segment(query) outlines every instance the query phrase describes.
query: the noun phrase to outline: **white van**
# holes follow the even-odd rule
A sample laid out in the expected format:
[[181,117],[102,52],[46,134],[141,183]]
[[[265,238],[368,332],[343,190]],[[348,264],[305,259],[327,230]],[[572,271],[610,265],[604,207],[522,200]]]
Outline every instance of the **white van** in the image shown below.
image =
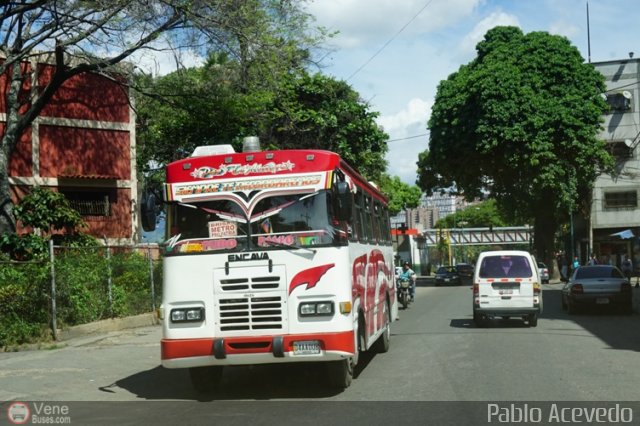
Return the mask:
[[473,278],[473,319],[476,326],[483,326],[486,320],[495,317],[500,317],[507,319],[513,316],[520,316],[532,327],[537,326],[538,315],[542,312],[542,300],[541,283],[536,260],[531,254],[525,251],[511,250],[481,252],[478,257]]

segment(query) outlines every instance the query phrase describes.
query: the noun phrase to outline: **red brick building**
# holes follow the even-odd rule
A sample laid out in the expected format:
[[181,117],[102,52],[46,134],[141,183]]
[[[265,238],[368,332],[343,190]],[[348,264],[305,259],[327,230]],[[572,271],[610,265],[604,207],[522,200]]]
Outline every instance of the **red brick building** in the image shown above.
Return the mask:
[[[64,193],[89,226],[88,233],[102,239],[105,235],[110,244],[128,244],[138,240],[139,228],[137,209],[137,192],[135,144],[135,116],[130,104],[127,89],[111,79],[95,74],[83,74],[66,82],[23,135],[10,161],[9,172],[13,201],[17,202],[32,186],[37,185]],[[48,64],[31,64],[37,70],[31,82],[37,82],[37,87],[43,87],[51,76],[53,67]],[[0,132],[4,132],[6,118],[4,100],[6,80],[3,76],[0,80]],[[27,85],[26,90],[34,90],[32,83]]]

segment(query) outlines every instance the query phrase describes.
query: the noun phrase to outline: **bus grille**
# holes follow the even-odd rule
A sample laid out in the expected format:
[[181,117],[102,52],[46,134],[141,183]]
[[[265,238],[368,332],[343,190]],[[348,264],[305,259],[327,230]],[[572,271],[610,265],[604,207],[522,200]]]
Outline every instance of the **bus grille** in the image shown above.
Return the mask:
[[246,298],[242,297],[223,299],[219,299],[220,325],[220,331],[227,331],[250,330],[283,329],[283,322],[282,301],[280,296],[272,296],[268,297],[254,297]]
[[264,277],[242,278],[223,279],[219,281],[222,291],[233,291],[256,290],[261,290],[278,289],[280,282],[280,276],[262,276]]

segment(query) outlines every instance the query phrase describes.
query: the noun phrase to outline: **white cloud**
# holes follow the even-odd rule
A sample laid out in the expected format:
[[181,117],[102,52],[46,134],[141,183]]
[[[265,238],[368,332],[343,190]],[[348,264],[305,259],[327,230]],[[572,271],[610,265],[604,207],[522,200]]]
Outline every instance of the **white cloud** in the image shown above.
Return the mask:
[[557,21],[552,23],[549,27],[548,32],[551,34],[561,35],[566,37],[570,39],[581,33],[582,29],[577,26],[565,21]]
[[329,29],[341,33],[333,40],[337,46],[343,48],[355,48],[373,42],[379,43],[394,37],[401,29],[404,36],[414,36],[435,32],[469,16],[478,5],[482,4],[485,0],[433,0],[426,2],[422,0],[317,0],[309,4],[308,11],[316,17],[316,23]]
[[414,98],[409,101],[406,108],[392,115],[382,116],[378,119],[378,122],[388,134],[392,135],[391,139],[402,138],[412,136],[416,133],[408,133],[408,129],[418,124],[422,125],[423,131],[426,127],[426,123],[430,114],[432,103],[418,98]]
[[521,27],[520,23],[517,17],[503,12],[494,12],[476,24],[471,32],[468,33],[463,39],[460,45],[460,50],[465,54],[471,54],[475,53],[475,48],[478,42],[480,42],[484,37],[487,31],[497,26],[514,26]]
[[204,65],[204,59],[197,51],[184,49],[176,50],[171,50],[167,44],[155,44],[152,49],[141,49],[135,52],[131,58],[131,62],[135,64],[144,71],[155,76],[160,76],[168,74],[175,71],[180,67],[185,68],[200,66]]
[[386,158],[389,164],[388,169],[389,174],[393,176],[399,176],[402,181],[411,185],[415,185],[418,155],[428,147],[428,137],[426,133],[426,124],[430,115],[432,103],[418,98],[412,98],[404,109],[392,115],[382,116],[377,121],[390,136],[389,149]]

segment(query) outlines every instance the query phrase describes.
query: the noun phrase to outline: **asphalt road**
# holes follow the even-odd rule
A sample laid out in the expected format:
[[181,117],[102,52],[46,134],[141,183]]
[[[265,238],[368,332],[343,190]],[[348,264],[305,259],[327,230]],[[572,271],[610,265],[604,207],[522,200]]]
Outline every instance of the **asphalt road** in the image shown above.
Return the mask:
[[[593,311],[570,316],[560,308],[560,284],[543,285],[544,311],[536,328],[529,328],[519,319],[495,320],[486,328],[474,328],[471,317],[471,290],[469,286],[449,287],[419,286],[416,300],[392,326],[391,349],[385,354],[362,356],[352,386],[341,393],[325,387],[322,371],[307,364],[228,368],[225,372],[222,389],[214,394],[202,396],[192,390],[186,370],[167,370],[160,366],[159,355],[160,326],[150,326],[72,339],[53,349],[0,354],[0,401],[188,401],[235,403],[239,401],[485,401],[585,401],[597,402],[640,401],[640,314],[624,315],[609,311]],[[363,424],[373,420],[364,416]]]

